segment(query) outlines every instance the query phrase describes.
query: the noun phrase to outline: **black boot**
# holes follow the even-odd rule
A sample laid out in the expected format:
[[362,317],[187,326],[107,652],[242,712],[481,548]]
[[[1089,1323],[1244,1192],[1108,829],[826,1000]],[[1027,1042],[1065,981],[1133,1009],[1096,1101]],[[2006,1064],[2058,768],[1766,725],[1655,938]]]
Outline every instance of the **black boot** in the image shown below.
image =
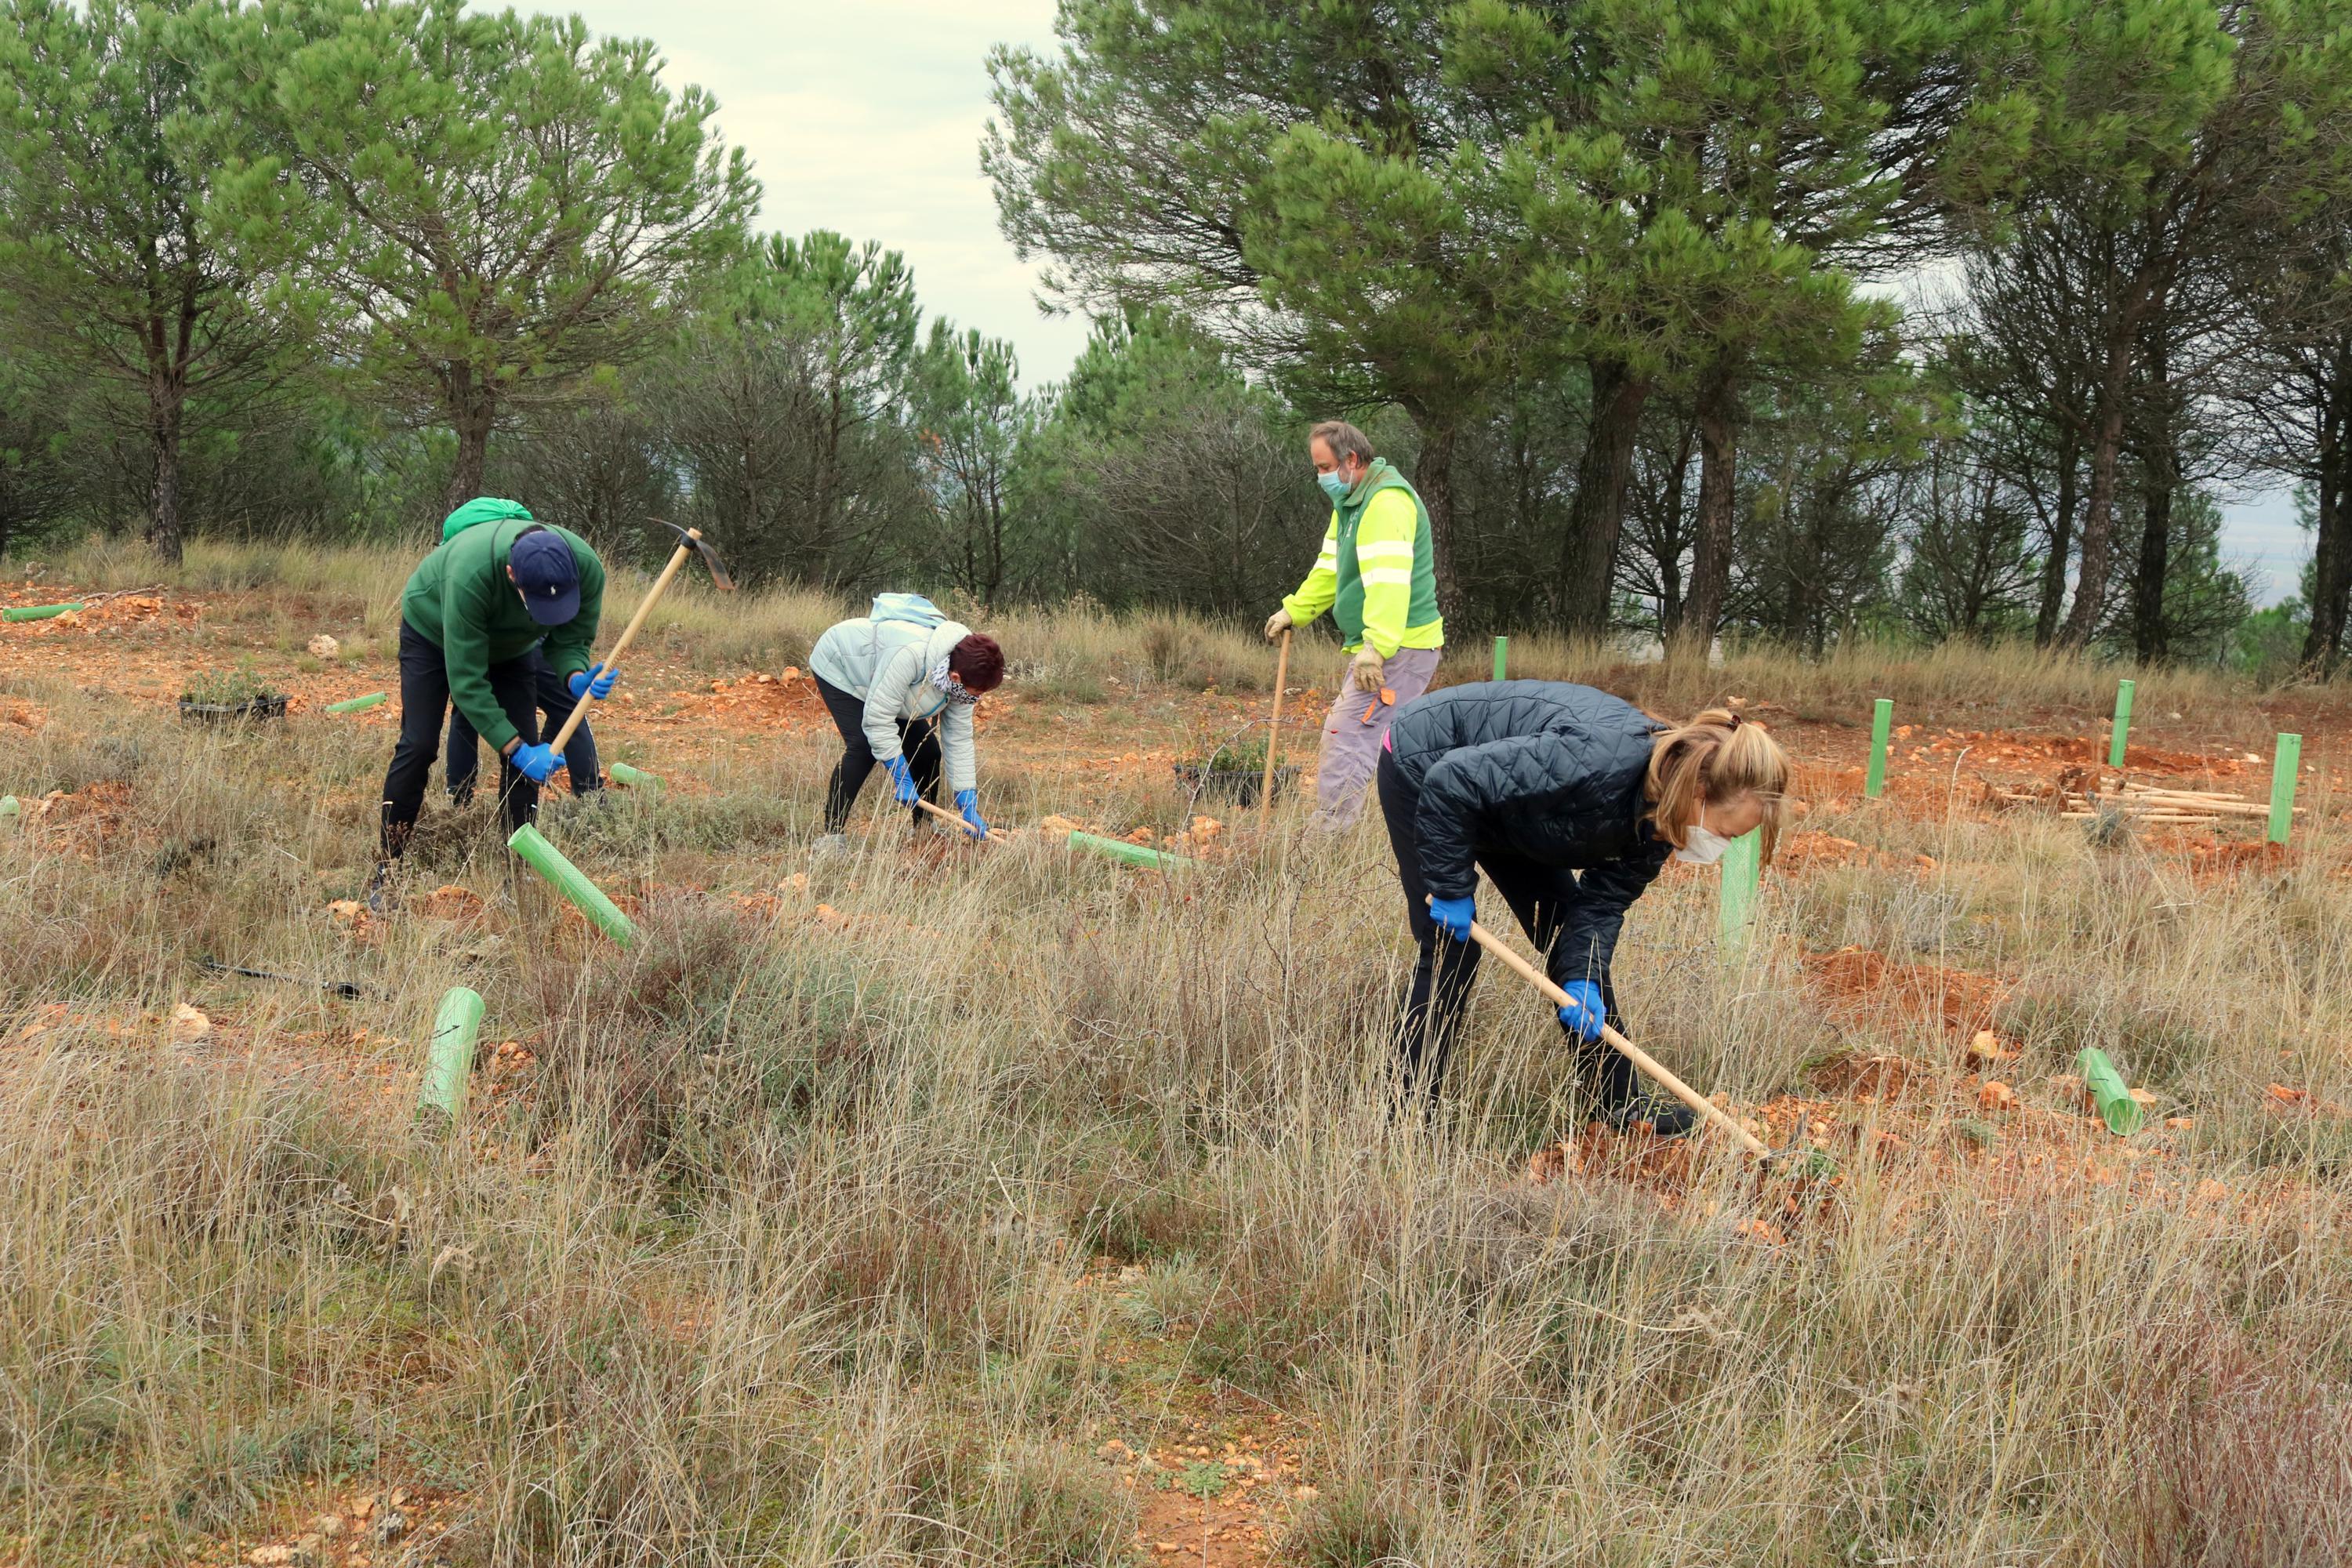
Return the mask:
[[1631,1059],[1603,1042],[1595,1041],[1582,1047],[1581,1068],[1595,1099],[1598,1121],[1620,1133],[1646,1123],[1652,1135],[1663,1138],[1682,1137],[1696,1125],[1696,1115],[1677,1100],[1651,1089],[1641,1079]]
[[1644,1093],[1605,1110],[1603,1120],[1614,1131],[1626,1133],[1644,1125],[1652,1136],[1662,1139],[1682,1137],[1695,1130],[1698,1120],[1696,1113],[1676,1100]]

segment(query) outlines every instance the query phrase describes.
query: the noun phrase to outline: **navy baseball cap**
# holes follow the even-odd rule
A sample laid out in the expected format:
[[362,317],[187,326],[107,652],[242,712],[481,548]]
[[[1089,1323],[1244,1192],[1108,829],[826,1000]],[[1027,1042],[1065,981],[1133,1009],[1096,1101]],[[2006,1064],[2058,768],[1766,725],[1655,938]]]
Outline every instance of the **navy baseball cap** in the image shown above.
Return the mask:
[[543,528],[533,528],[518,536],[510,546],[509,562],[516,586],[520,589],[532,621],[551,627],[567,623],[576,616],[581,603],[577,565],[568,542],[560,535]]

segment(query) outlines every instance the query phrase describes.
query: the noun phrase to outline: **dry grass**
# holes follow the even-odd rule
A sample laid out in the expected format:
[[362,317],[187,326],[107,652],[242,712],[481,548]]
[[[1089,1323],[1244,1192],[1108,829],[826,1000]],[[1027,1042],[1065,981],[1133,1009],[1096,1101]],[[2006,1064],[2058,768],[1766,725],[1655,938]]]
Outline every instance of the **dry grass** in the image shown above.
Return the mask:
[[[142,709],[58,721],[0,751],[0,792],[124,785],[117,820],[0,835],[0,1561],[175,1563],[284,1538],[302,1500],[374,1476],[449,1497],[418,1562],[720,1564],[1129,1563],[1136,1501],[1097,1449],[1204,1382],[1292,1414],[1320,1496],[1296,1505],[1284,1554],[1297,1563],[2312,1563],[2347,1518],[2347,1130],[2264,1107],[2270,1080],[2351,1104],[2352,928],[2342,920],[2345,849],[2326,823],[2286,872],[2205,884],[2160,852],[2095,848],[2054,822],[1826,814],[1808,822],[1888,852],[1888,861],[1774,880],[1751,959],[1718,960],[1709,884],[1675,877],[1637,910],[1621,966],[1642,1037],[1697,1081],[1762,1099],[1840,1049],[1950,1060],[1932,1028],[1825,1018],[1798,979],[1796,951],[1848,945],[2014,980],[2019,1089],[2044,1100],[2080,1043],[2102,1044],[2197,1123],[2167,1161],[2182,1191],[2215,1180],[2230,1201],[2153,1200],[2127,1184],[2003,1183],[1904,1154],[1853,1160],[1836,1215],[1780,1248],[1742,1238],[1750,1190],[1729,1164],[1703,1168],[1679,1212],[1606,1180],[1530,1189],[1517,1173],[1579,1110],[1548,1017],[1487,974],[1441,1127],[1400,1132],[1381,1114],[1386,1009],[1404,957],[1382,844],[1370,826],[1332,850],[1287,828],[1217,872],[1171,883],[1038,850],[910,862],[891,827],[796,892],[820,757],[810,747],[713,766],[708,793],[550,808],[546,828],[604,888],[645,899],[640,949],[404,917],[353,944],[322,913],[363,871],[377,752],[316,721],[278,739],[179,730]],[[2097,694],[2110,677],[1942,656],[1910,669],[1733,663],[1759,696],[1850,708],[1853,692]],[[462,983],[489,999],[485,1041],[523,1040],[539,1060],[498,1095],[486,1068],[452,1139],[415,1139],[405,1120],[436,998]],[[1004,621],[1008,640],[1088,670],[1210,684],[1213,660],[1264,659],[1239,633],[1196,649],[1078,611]],[[781,651],[835,611],[808,596],[688,597],[667,612],[686,635]],[[479,822],[429,838],[420,879],[505,885]],[[1016,819],[1085,796],[1087,781],[1035,769],[991,781]],[[204,956],[366,985],[362,1001],[206,973]],[[184,999],[217,1018],[211,1038],[175,1046],[163,1020]],[[1105,1258],[1144,1266],[1127,1297],[1099,1288]],[[1529,672],[1579,668],[1566,651],[1528,649]],[[1918,1142],[1983,1137],[1953,1114]],[[2222,701],[2187,680],[2156,701]],[[70,714],[62,687],[13,690]]]

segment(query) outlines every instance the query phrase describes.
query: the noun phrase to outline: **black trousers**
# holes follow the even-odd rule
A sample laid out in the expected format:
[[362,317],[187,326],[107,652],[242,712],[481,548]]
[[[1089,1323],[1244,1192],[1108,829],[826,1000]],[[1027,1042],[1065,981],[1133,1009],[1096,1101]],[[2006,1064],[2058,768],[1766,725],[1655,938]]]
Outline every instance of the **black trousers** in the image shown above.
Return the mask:
[[[1397,1065],[1400,1098],[1423,1098],[1433,1108],[1482,956],[1475,942],[1457,942],[1438,929],[1427,908],[1428,890],[1420,868],[1416,821],[1420,795],[1396,766],[1392,752],[1382,750],[1376,774],[1380,804],[1397,862],[1417,955],[1398,1026]],[[1549,955],[1579,897],[1576,872],[1507,854],[1482,855],[1477,862],[1538,951]],[[1601,1042],[1584,1043],[1570,1037],[1578,1069],[1605,1110],[1629,1103],[1638,1089],[1637,1071],[1621,1053]],[[1598,977],[1609,1024],[1627,1034],[1608,974]]]
[[[452,800],[462,805],[470,800],[478,767],[479,747],[478,732],[462,712],[450,711],[445,758],[445,783]],[[535,664],[536,700],[547,721],[543,733],[551,736],[560,731],[577,705],[570,694],[566,679],[558,676],[536,647],[530,656]],[[599,760],[590,723],[584,719],[565,747],[565,774],[570,790],[575,796],[602,788]]]
[[[815,676],[817,689],[843,740],[845,751],[830,779],[825,807],[825,828],[830,834],[843,831],[854,804],[877,761],[864,731],[865,704],[862,699]],[[925,799],[939,804],[943,757],[935,721],[926,720],[898,723],[902,748],[914,778]],[[914,826],[920,826],[925,815],[919,807],[909,808]]]
[[[380,851],[384,859],[395,858],[404,850],[420,812],[449,705],[449,685],[443,649],[403,620],[399,646],[402,731],[383,784]],[[490,664],[486,674],[501,710],[528,744],[538,742],[536,672],[544,666],[535,648],[520,658]],[[500,791],[501,817],[508,832],[535,818],[539,786],[502,758]]]

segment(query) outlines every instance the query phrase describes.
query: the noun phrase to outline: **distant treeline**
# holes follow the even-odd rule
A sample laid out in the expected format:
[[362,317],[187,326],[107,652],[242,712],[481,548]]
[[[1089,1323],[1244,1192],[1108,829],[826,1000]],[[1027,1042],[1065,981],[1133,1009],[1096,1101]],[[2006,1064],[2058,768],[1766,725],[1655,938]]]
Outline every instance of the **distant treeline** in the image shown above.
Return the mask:
[[[1024,389],[1008,343],[923,313],[900,255],[816,228],[799,239],[752,233],[757,182],[714,134],[708,95],[666,85],[651,43],[595,39],[581,22],[429,3],[0,0],[0,548],[19,555],[65,532],[141,526],[167,558],[188,530],[334,539],[419,535],[454,498],[511,493],[621,553],[647,548],[646,516],[700,523],[749,576],[853,589],[901,581],[986,602],[1071,598],[1262,612],[1307,563],[1322,510],[1302,455],[1308,421],[1350,414],[1413,476],[1436,521],[1444,607],[1457,627],[1769,638],[1816,653],[1856,635],[2004,640],[2331,673],[2342,651],[2352,560],[2352,34],[2317,0],[1431,0],[1339,8],[1299,0],[1101,0],[1062,7],[1063,49],[992,58],[998,114],[982,151],[1007,234],[1097,328],[1066,381]],[[2256,486],[2298,490],[2316,543],[2300,596],[2260,616],[2219,545],[2221,496]]]

